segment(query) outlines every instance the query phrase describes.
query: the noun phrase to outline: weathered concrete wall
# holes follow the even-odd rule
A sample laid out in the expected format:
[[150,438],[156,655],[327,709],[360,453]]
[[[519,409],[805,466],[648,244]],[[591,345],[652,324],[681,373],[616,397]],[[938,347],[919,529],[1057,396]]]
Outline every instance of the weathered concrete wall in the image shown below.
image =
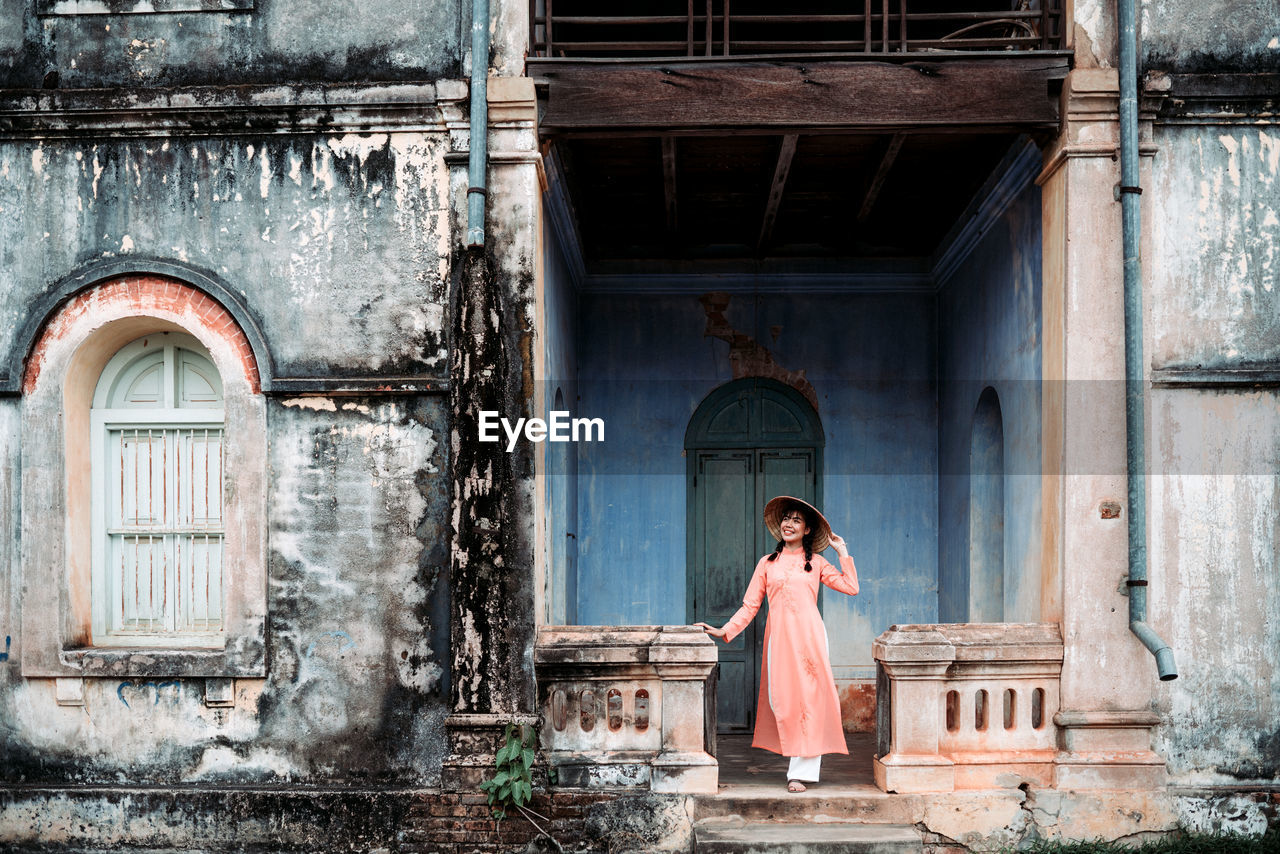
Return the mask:
[[[58,706],[52,681],[21,678],[16,616],[22,589],[17,547],[8,535],[0,547],[9,656],[0,666],[0,714],[4,781],[51,784],[308,784],[425,785],[440,780],[448,663],[448,404],[440,394],[276,397],[267,406],[266,436],[234,438],[266,446],[270,488],[266,527],[269,552],[267,677],[235,682],[235,708],[207,708],[201,679],[87,679],[84,706]],[[157,259],[210,272],[236,294],[261,330],[276,366],[294,376],[364,380],[368,386],[389,375],[446,376],[450,202],[444,134],[385,133],[335,136],[275,136],[226,139],[6,142],[0,149],[0,320],[0,347],[20,366],[22,342],[15,339],[31,305],[64,276],[97,260]],[[0,409],[1,511],[17,533],[17,456],[22,398],[8,398]]]
[[1273,0],[1140,0],[1140,17],[1141,61],[1145,70],[1156,69],[1173,72],[1255,72],[1280,70],[1280,6]]
[[[0,0],[0,88],[93,88],[123,86],[228,85],[251,83],[417,80],[462,76],[463,41],[470,29],[462,25],[470,7],[459,0],[305,0],[254,0],[238,11],[183,11],[160,14],[70,14],[74,8],[133,8],[139,4],[120,0]],[[37,16],[38,7],[67,11],[67,14]],[[152,3],[162,9],[165,0]]]
[[1079,68],[1115,67],[1117,60],[1117,45],[1118,29],[1116,19],[1116,0],[1077,0],[1072,5],[1074,20],[1067,24],[1070,44],[1075,54],[1074,65]]
[[976,406],[985,387],[996,391],[1003,420],[1004,464],[1003,609],[1005,622],[1023,622],[1040,620],[1041,540],[1041,394],[1041,311],[1040,192],[1027,175],[1026,184],[939,293],[939,618],[951,622],[969,621],[970,481],[970,451]]
[[96,260],[136,255],[188,264],[234,284],[260,325],[279,372],[293,376],[444,375],[446,346],[444,330],[448,260],[448,187],[441,138],[405,133],[336,136],[287,136],[189,141],[170,140],[9,142],[0,147],[0,283],[5,295],[0,311],[0,350],[12,363],[26,356],[15,337],[27,305],[67,273]]
[[[1136,0],[1140,72],[1152,70],[1191,73],[1280,71],[1280,8],[1274,0]],[[1118,65],[1117,41],[1119,29],[1116,0],[1077,0],[1071,6],[1074,20],[1068,23],[1069,43],[1075,53],[1075,68],[1114,68]]]
[[1218,368],[1273,364],[1280,360],[1280,129],[1273,121],[1259,126],[1162,127],[1159,133],[1160,154],[1153,163],[1154,200],[1149,218],[1151,303],[1150,358],[1153,366]]
[[[826,595],[824,608],[837,680],[872,679],[871,640],[889,624],[936,619],[937,499],[933,300],[929,295],[765,294],[734,297],[725,314],[732,326],[770,349],[778,366],[803,371],[816,390],[826,441],[823,509],[836,531],[847,539],[858,567],[862,593],[856,597]],[[683,624],[686,620],[686,472],[683,443],[690,418],[705,395],[733,378],[726,343],[703,335],[707,318],[696,297],[584,294],[581,300],[579,362],[582,413],[606,419],[606,443],[579,445],[579,624]]]
[[1160,684],[1154,704],[1167,724],[1157,729],[1157,749],[1165,756],[1172,779],[1189,784],[1233,784],[1280,779],[1280,677],[1275,666],[1280,637],[1280,476],[1280,400],[1274,387],[1257,389],[1223,382],[1229,369],[1276,368],[1280,351],[1280,128],[1240,123],[1203,126],[1157,126],[1158,153],[1153,162],[1148,247],[1144,247],[1149,305],[1148,350],[1153,368],[1203,368],[1206,382],[1202,388],[1157,388],[1149,402],[1151,487],[1149,529],[1152,621],[1177,653],[1179,680]]
[[[440,595],[441,521],[447,514],[447,498],[440,476],[445,415],[438,401],[309,398],[271,406],[268,427],[274,485],[270,514],[270,619],[267,679],[236,681],[235,708],[206,708],[203,679],[86,679],[84,706],[58,706],[52,679],[22,679],[15,656],[22,639],[5,622],[15,650],[1,669],[5,782],[98,784],[323,782],[341,780],[370,783],[427,782],[438,776],[443,710],[439,692],[443,642],[432,601]],[[6,417],[17,411],[20,401],[5,401]],[[14,432],[5,432],[6,449],[15,448]],[[8,613],[17,612],[17,590]]]

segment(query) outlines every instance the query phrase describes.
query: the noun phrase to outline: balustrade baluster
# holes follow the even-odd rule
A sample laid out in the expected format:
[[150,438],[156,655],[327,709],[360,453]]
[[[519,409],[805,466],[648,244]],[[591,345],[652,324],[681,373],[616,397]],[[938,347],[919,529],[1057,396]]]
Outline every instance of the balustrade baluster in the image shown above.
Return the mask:
[[694,0],[688,0],[687,5],[687,51],[686,55],[691,57],[694,56],[694,33],[695,29],[694,12]]

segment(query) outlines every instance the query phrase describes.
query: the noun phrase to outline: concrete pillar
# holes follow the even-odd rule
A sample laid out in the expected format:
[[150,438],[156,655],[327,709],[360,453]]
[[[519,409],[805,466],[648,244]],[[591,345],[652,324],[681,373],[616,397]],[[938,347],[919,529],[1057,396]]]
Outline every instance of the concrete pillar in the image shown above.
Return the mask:
[[891,695],[888,701],[891,712],[881,724],[891,721],[892,737],[887,754],[875,757],[873,771],[877,786],[888,793],[953,792],[955,783],[953,761],[938,752],[944,723],[940,686],[955,657],[954,645],[931,625],[892,627],[873,642],[873,656],[889,677]]
[[718,654],[714,647],[706,648],[707,637],[690,633],[686,627],[666,627],[650,649],[649,656],[663,684],[662,709],[662,751],[653,761],[653,791],[688,793],[716,793],[718,781],[718,765],[707,749],[708,741],[714,738],[714,717],[708,715],[708,679],[715,667]]
[[[453,531],[450,562],[451,714],[446,722],[449,751],[442,768],[442,787],[469,790],[493,773],[493,757],[507,723],[536,723],[532,659],[535,628],[533,470],[531,443],[521,442],[509,453],[505,442],[479,442],[479,412],[489,409],[512,421],[533,415],[532,365],[526,348],[533,303],[539,181],[536,145],[536,105],[531,81],[496,77],[490,81],[490,158],[486,245],[480,249],[458,249],[454,254],[452,341],[450,358],[451,466]],[[450,155],[453,171],[455,245],[465,233],[465,154]],[[457,127],[450,136],[463,143],[467,142]]]
[[[1064,644],[1056,785],[1060,788],[1147,788],[1164,784],[1164,761],[1150,750],[1151,728],[1157,721],[1149,710],[1158,676],[1150,655],[1129,630],[1124,581],[1127,577],[1126,464],[1124,328],[1120,205],[1114,192],[1119,180],[1118,75],[1113,69],[1076,69],[1065,80],[1063,95],[1064,132],[1048,151],[1040,178],[1043,204],[1044,538],[1043,618],[1062,622]],[[1154,150],[1144,146],[1144,173]]]

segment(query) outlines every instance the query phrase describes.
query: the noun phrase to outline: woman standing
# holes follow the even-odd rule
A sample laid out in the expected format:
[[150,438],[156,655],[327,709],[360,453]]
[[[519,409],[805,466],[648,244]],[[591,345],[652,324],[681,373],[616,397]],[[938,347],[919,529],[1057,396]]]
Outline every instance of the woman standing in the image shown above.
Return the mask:
[[[825,517],[809,503],[786,495],[769,500],[764,511],[765,526],[778,541],[776,549],[759,560],[740,608],[722,629],[697,622],[709,635],[728,643],[752,621],[767,594],[770,605],[765,629],[761,681],[753,746],[790,757],[788,791],[803,792],[806,782],[818,782],[822,753],[848,753],[841,721],[839,703],[830,663],[827,635],[817,607],[819,583],[852,596],[859,592],[856,570],[843,539],[833,533]],[[829,545],[835,548],[840,560],[841,572],[820,555]]]

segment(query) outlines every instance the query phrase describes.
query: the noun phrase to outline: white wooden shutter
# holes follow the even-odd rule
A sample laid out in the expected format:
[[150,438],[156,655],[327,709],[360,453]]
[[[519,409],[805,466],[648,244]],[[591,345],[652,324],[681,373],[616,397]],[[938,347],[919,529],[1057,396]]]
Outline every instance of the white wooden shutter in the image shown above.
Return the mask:
[[224,625],[224,495],[225,463],[221,384],[213,363],[193,337],[172,333],[149,336],[122,349],[102,372],[92,416],[95,502],[94,641],[97,645],[146,646],[218,646]]

